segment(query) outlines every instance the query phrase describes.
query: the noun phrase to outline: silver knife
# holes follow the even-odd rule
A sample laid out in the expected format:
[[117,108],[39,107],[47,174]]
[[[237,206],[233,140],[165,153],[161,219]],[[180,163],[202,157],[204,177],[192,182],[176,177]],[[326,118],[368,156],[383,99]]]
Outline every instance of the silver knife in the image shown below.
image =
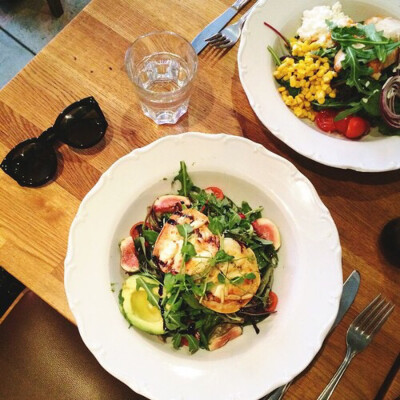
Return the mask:
[[[358,271],[354,270],[350,275],[343,285],[343,290],[342,295],[340,301],[338,313],[329,333],[337,326],[342,319],[345,314],[352,304],[358,291],[360,283],[360,275]],[[281,386],[265,397],[260,400],[281,400],[292,382],[290,382],[285,385]]]
[[198,55],[209,43],[204,40],[220,31],[238,12],[241,8],[247,4],[251,0],[236,0],[227,10],[208,25],[192,40],[192,45]]

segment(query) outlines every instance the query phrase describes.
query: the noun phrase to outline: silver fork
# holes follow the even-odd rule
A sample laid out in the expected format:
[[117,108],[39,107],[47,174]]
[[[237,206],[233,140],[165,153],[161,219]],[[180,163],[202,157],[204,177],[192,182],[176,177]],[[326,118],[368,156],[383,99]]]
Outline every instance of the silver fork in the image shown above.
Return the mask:
[[233,46],[239,40],[244,22],[245,22],[248,16],[255,6],[256,6],[257,2],[235,23],[230,25],[214,35],[206,39],[205,40],[211,45],[218,48],[228,48]]
[[344,360],[331,380],[317,400],[328,400],[332,394],[337,385],[354,356],[366,348],[372,340],[374,336],[379,330],[392,312],[395,305],[382,299],[380,293],[355,319],[351,324],[348,329],[346,337],[347,350]]

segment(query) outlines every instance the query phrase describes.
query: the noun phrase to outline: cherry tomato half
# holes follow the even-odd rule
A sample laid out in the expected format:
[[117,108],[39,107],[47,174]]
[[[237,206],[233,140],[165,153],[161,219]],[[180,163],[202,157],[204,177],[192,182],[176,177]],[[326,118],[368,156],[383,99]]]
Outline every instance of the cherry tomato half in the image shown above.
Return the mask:
[[349,124],[349,120],[353,117],[349,116],[337,121],[334,121],[334,123],[336,130],[342,134],[345,134],[347,130]]
[[278,297],[274,291],[273,293],[272,289],[269,294],[268,305],[266,309],[266,312],[272,312],[276,311],[276,309],[278,301]]
[[332,110],[326,110],[318,111],[316,116],[315,121],[318,127],[325,132],[334,132],[336,129],[335,122],[334,124],[334,119],[337,114],[337,112]]
[[213,193],[217,199],[222,200],[224,197],[223,191],[220,188],[216,187],[207,187],[205,190],[205,192],[210,194]]
[[242,213],[240,213],[238,214],[241,219],[245,219],[247,217]]
[[360,117],[356,116],[352,116],[349,121],[347,129],[345,133],[346,138],[354,139],[358,138],[365,134],[369,131],[370,127],[369,122],[364,119]]

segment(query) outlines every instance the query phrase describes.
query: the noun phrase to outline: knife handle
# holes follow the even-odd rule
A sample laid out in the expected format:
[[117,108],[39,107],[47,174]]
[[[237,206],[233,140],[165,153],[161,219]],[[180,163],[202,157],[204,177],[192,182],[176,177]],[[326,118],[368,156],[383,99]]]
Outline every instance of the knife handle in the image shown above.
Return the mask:
[[247,4],[250,0],[236,0],[234,4],[233,3],[231,7],[237,10],[238,11]]

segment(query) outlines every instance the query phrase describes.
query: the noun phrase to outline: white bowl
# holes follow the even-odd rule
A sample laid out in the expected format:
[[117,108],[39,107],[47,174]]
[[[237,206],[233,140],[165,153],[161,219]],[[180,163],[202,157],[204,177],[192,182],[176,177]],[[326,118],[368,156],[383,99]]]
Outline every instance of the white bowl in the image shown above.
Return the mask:
[[[239,75],[251,106],[263,124],[277,137],[297,152],[315,161],[329,166],[366,172],[377,172],[400,169],[400,136],[385,136],[378,133],[376,129],[370,134],[357,141],[352,141],[345,138],[321,132],[313,123],[297,118],[282,100],[277,90],[278,86],[273,76],[275,65],[270,54],[267,50],[268,45],[283,52],[282,40],[262,22],[266,21],[287,37],[293,37],[301,23],[301,19],[303,11],[322,4],[320,0],[261,0],[257,6],[248,18],[243,31],[238,55]],[[372,16],[378,15],[400,17],[400,2],[384,0],[342,0],[343,12],[355,20],[360,21]],[[324,5],[333,5],[337,0],[328,0],[323,2]]]
[[[106,172],[83,200],[71,227],[65,264],[65,287],[69,303],[84,342],[105,369],[139,393],[149,398],[158,400],[187,399],[195,400],[216,399],[256,400],[292,378],[305,368],[319,349],[336,316],[342,289],[341,249],[337,231],[332,218],[311,184],[292,164],[249,140],[224,134],[210,135],[195,133],[186,133],[181,135],[165,137],[120,159]],[[274,289],[279,297],[278,312],[259,324],[260,334],[256,335],[252,327],[246,327],[242,336],[213,353],[202,350],[191,356],[186,349],[178,351],[149,335],[128,326],[118,308],[118,292],[124,277],[119,267],[118,241],[127,235],[132,224],[143,219],[148,205],[159,195],[171,192],[171,179],[178,173],[180,160],[185,160],[190,175],[199,187],[217,185],[235,201],[247,200],[252,206],[264,205],[263,215],[272,219],[281,230],[282,244],[279,254],[280,261],[275,273]]]

